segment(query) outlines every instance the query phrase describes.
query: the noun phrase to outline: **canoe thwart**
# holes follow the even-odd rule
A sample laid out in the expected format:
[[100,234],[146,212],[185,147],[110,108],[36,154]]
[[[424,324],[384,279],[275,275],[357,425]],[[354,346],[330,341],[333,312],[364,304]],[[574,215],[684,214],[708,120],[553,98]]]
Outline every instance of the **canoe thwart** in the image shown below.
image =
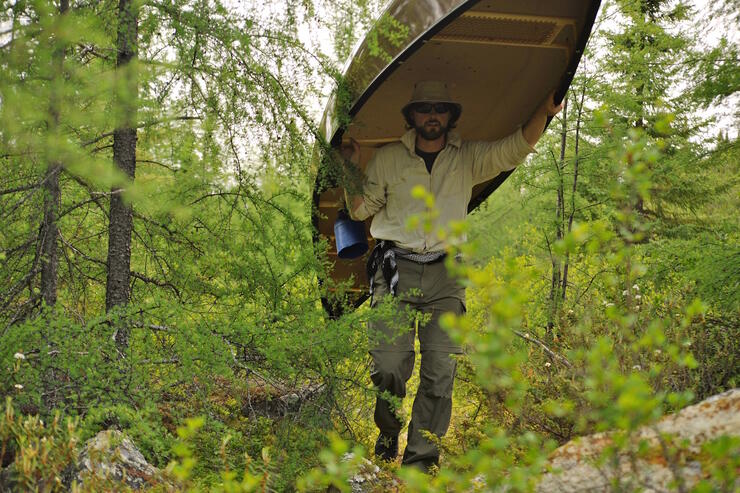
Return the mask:
[[[449,25],[430,40],[434,41],[455,42],[536,48],[562,49],[568,55],[572,48],[576,26],[576,21],[570,18],[480,11],[470,11],[462,14],[457,21]],[[562,32],[569,27],[574,35],[567,37],[569,43],[558,41]]]

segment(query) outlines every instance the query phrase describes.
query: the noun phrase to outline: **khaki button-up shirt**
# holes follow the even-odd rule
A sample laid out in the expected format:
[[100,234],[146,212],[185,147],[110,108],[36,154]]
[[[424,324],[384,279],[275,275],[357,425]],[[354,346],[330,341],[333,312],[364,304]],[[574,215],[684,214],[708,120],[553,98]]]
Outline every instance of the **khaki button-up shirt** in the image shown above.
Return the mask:
[[[364,220],[373,215],[370,232],[375,239],[392,240],[397,246],[419,253],[443,250],[447,244],[437,236],[438,227],[447,227],[451,222],[465,219],[473,187],[517,166],[533,149],[523,136],[521,129],[502,139],[490,142],[463,142],[454,130],[448,134],[447,146],[438,154],[430,174],[427,170],[423,159],[415,154],[416,131],[412,129],[403,136],[400,142],[387,145],[377,150],[368,163],[363,191],[364,203],[350,214],[354,220]],[[412,198],[411,190],[419,184],[433,194],[438,214],[430,231],[426,231],[421,220],[416,228],[409,230],[407,224],[409,217],[416,215],[422,218],[426,211],[425,201]]]

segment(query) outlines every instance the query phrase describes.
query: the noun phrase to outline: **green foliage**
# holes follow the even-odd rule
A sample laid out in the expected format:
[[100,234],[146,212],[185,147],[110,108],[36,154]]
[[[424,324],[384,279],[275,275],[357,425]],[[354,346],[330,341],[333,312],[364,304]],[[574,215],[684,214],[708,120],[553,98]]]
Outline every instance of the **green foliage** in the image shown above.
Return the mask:
[[78,433],[80,440],[84,441],[95,436],[100,431],[110,429],[117,429],[125,435],[130,437],[150,463],[157,467],[161,467],[167,464],[172,446],[172,440],[167,429],[163,426],[160,411],[151,402],[141,409],[136,409],[124,404],[114,404],[92,408],[80,423]]
[[[295,461],[298,450],[295,440],[301,431],[291,431],[293,442],[287,442],[279,436],[273,446],[264,445],[254,456],[246,452],[236,454],[231,443],[234,437],[233,433],[223,430],[221,435],[209,433],[202,429],[206,423],[202,418],[186,419],[186,425],[177,429],[179,438],[173,449],[175,459],[167,466],[167,473],[173,477],[183,491],[200,491],[205,487],[207,491],[224,492],[285,491],[297,487],[299,491],[315,491],[318,487],[332,485],[342,491],[347,491],[347,480],[358,468],[362,460],[362,448],[353,449],[353,458],[347,461],[345,456],[349,449],[348,443],[335,434],[330,435],[331,449],[322,451],[318,456],[322,466],[312,469],[296,482],[295,480],[308,470],[305,464],[295,469]],[[215,456],[211,456],[212,451],[202,448],[204,432],[213,438],[219,437],[220,446]],[[301,444],[306,437],[301,437],[296,443]],[[316,450],[316,444],[312,444],[311,450]],[[205,469],[198,475],[198,468]]]
[[[116,5],[110,2],[73,2],[64,16],[53,1],[17,2],[0,9],[0,22],[9,29],[0,42],[0,368],[0,395],[13,398],[0,424],[3,461],[15,456],[17,478],[26,489],[55,490],[80,441],[105,428],[121,428],[183,491],[343,490],[377,435],[371,417],[375,395],[367,376],[367,321],[394,312],[393,300],[372,311],[364,307],[329,320],[320,302],[331,286],[342,300],[342,286],[317,285],[329,260],[315,258],[310,210],[312,188],[360,181],[346,174],[312,119],[314,99],[333,83],[339,126],[346,124],[358,81],[341,80],[339,64],[300,40],[301,25],[323,21],[335,30],[335,52],[342,62],[359,30],[376,18],[382,2],[330,2],[330,15],[322,21],[325,4],[297,1],[276,5],[270,17],[256,4],[236,13],[219,1],[177,0],[140,5],[138,60],[127,69],[140,83],[134,100],[115,69]],[[740,337],[738,274],[738,141],[717,133],[696,111],[711,104],[726,104],[737,91],[737,47],[727,40],[704,52],[694,44],[695,32],[676,27],[692,15],[682,2],[619,0],[605,12],[622,20],[612,32],[595,34],[610,56],[588,51],[570,94],[568,116],[552,123],[567,134],[563,161],[557,161],[560,139],[553,132],[543,137],[538,155],[508,181],[468,222],[434,232],[454,244],[467,233],[473,242],[459,247],[472,263],[450,266],[468,286],[468,315],[443,319],[447,328],[470,351],[460,359],[452,429],[440,444],[444,452],[441,470],[432,478],[402,468],[406,491],[460,491],[480,489],[527,491],[535,486],[550,451],[578,435],[609,430],[615,445],[600,459],[610,461],[636,429],[691,402],[736,386]],[[112,186],[119,186],[134,209],[131,303],[116,313],[104,314],[109,195]],[[58,304],[51,308],[41,303],[41,226],[49,164],[60,163],[59,260]],[[697,459],[708,476],[696,486],[698,491],[731,491],[737,470],[738,440],[724,437],[706,444]],[[120,102],[136,107],[138,132],[136,180],[126,179],[112,164],[112,132],[124,121]],[[384,15],[371,32],[371,56],[384,58],[408,36],[408,29]],[[435,216],[434,197],[418,189],[415,199],[425,201],[426,214],[411,220],[430,228]],[[123,353],[112,341],[115,326],[131,327],[131,343]],[[113,488],[110,478],[91,477],[81,488],[91,492]],[[317,137],[323,158],[318,179],[311,135]],[[561,291],[550,297],[554,269]],[[79,428],[61,423],[67,417],[79,419]],[[670,443],[672,456],[680,456],[682,445]]]
[[357,446],[350,451],[350,445],[335,434],[330,434],[330,447],[321,451],[319,457],[322,466],[313,469],[299,479],[296,486],[298,491],[319,491],[333,488],[342,492],[351,491],[349,481],[360,468],[363,460],[363,450]]
[[392,60],[392,54],[407,40],[409,33],[409,28],[390,15],[384,13],[373,27],[368,34],[368,38],[369,55],[373,57],[379,57],[388,63]]
[[729,43],[726,39],[722,39],[717,47],[713,48],[706,56],[701,59],[698,68],[698,72],[704,75],[696,84],[693,95],[703,104],[708,104],[737,93],[740,89],[740,70],[736,69],[740,57],[738,53],[738,47]]
[[731,491],[736,488],[737,476],[737,471],[740,464],[740,441],[739,437],[723,436],[706,443],[702,446],[702,455],[701,460],[702,466],[707,468],[709,477],[701,480],[694,489],[695,492],[700,493],[712,491]]
[[3,471],[3,476],[7,475],[11,477],[0,477],[0,485],[4,484],[28,491],[63,491],[63,479],[68,465],[76,460],[78,439],[75,430],[75,423],[69,419],[63,424],[58,413],[47,426],[38,416],[20,416],[16,414],[10,398],[6,402],[5,410],[0,419],[0,463],[5,463],[9,458],[14,460],[13,470]]

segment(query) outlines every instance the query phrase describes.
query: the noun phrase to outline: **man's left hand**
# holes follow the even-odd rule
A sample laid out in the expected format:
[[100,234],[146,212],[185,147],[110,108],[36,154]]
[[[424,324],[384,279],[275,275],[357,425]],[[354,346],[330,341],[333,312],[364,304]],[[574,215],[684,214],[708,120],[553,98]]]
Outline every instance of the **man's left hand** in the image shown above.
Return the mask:
[[554,116],[560,112],[563,108],[563,104],[562,100],[559,104],[555,104],[555,91],[552,91],[545,99],[540,106],[538,111],[543,113],[547,116],[550,117]]

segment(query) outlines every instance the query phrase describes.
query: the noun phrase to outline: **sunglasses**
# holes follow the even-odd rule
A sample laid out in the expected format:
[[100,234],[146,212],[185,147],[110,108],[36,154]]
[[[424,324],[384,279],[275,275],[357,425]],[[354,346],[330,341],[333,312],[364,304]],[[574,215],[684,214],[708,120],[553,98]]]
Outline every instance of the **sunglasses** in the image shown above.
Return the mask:
[[426,114],[431,113],[433,109],[436,114],[442,114],[446,113],[450,111],[450,105],[447,103],[417,103],[413,108],[417,113]]

